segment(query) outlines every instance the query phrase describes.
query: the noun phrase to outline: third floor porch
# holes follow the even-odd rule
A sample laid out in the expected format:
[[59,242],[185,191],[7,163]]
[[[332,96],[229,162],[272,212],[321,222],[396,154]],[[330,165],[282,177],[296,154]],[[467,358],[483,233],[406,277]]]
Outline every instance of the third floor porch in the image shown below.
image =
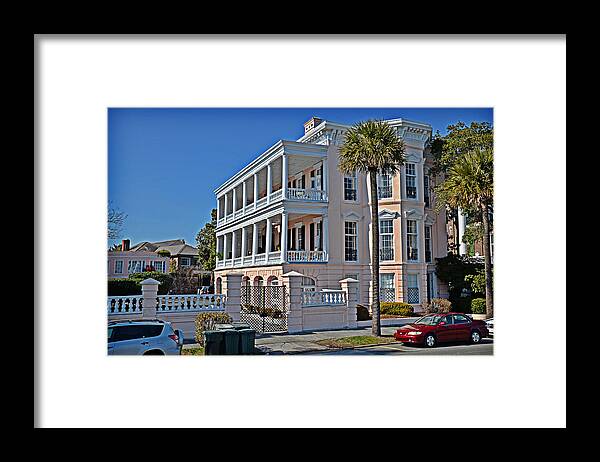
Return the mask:
[[328,181],[327,146],[289,141],[280,141],[235,175],[217,190],[217,227],[230,224],[285,201],[324,204],[328,203]]

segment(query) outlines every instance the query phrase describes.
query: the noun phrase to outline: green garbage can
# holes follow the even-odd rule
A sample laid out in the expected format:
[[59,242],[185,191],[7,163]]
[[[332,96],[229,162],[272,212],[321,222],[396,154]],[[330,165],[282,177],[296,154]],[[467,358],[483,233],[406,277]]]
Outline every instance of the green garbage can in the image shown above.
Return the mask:
[[243,322],[232,322],[231,325],[232,325],[234,329],[238,330],[245,329],[249,329],[252,327],[248,324]]
[[240,354],[244,355],[253,354],[255,347],[255,335],[256,331],[252,329],[239,329],[240,339]]
[[239,331],[232,329],[222,330],[224,336],[225,352],[226,355],[239,355],[239,348],[240,336]]
[[204,355],[218,355],[223,354],[224,338],[224,331],[210,330],[212,331],[205,331],[203,335],[204,339]]

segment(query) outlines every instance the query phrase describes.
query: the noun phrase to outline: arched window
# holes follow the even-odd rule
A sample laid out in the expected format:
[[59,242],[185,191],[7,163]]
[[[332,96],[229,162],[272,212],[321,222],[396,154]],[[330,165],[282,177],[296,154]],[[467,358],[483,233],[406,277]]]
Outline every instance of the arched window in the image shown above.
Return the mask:
[[275,276],[270,276],[267,281],[267,285],[271,286],[275,286],[278,285],[278,278]]
[[222,294],[222,281],[221,277],[218,277],[215,282],[215,293],[218,294]]
[[263,278],[260,276],[256,276],[254,279],[254,286],[261,287],[264,285]]
[[245,287],[249,287],[250,285],[250,278],[247,276],[243,276],[242,281],[242,286]]

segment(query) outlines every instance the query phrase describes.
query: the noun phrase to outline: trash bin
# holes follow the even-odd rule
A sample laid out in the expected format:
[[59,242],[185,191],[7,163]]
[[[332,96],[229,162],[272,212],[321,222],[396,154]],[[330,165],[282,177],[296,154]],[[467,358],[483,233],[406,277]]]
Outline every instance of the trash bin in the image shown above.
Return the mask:
[[224,331],[210,330],[212,331],[205,331],[203,335],[204,339],[204,355],[218,355],[223,354],[223,335]]
[[248,324],[243,322],[232,322],[231,325],[232,325],[234,329],[238,330],[245,329],[249,329],[252,327]]
[[239,354],[239,349],[240,335],[239,331],[232,329],[222,330],[224,336],[225,350],[225,355],[235,355]]
[[252,329],[239,329],[240,339],[240,354],[244,355],[253,354],[255,347],[255,335],[256,331]]
[[225,330],[234,329],[234,326],[231,324],[223,323],[219,323],[214,325],[215,330]]

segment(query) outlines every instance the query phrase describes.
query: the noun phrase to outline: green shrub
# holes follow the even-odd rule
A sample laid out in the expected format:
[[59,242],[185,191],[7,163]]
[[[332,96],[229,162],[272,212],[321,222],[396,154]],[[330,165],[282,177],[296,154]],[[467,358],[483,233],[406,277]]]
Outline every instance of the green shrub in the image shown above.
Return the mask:
[[158,294],[161,295],[167,294],[171,288],[173,283],[173,276],[165,273],[157,272],[143,272],[139,273],[135,273],[130,275],[128,279],[135,281],[138,285],[144,280],[150,278],[154,279],[159,281]]
[[451,311],[452,304],[449,300],[442,298],[433,298],[426,306],[426,313],[447,313]]
[[363,321],[370,320],[372,319],[368,309],[364,306],[359,304],[358,303],[356,307],[357,311],[357,321]]
[[486,312],[486,299],[484,298],[475,298],[471,300],[471,312],[474,314],[485,314]]
[[380,313],[383,315],[409,316],[414,316],[414,310],[413,306],[407,303],[401,302],[380,302]]
[[108,279],[108,296],[116,296],[137,295],[141,295],[141,287],[136,281],[129,279]]
[[454,300],[452,304],[452,311],[460,313],[470,313],[471,311],[471,303],[472,297],[468,296],[466,297],[460,297]]
[[205,331],[214,329],[215,324],[224,323],[231,323],[232,319],[230,315],[226,313],[222,312],[208,312],[204,313],[201,313],[196,316],[195,323],[195,339],[198,344],[204,345],[204,339],[203,335]]

